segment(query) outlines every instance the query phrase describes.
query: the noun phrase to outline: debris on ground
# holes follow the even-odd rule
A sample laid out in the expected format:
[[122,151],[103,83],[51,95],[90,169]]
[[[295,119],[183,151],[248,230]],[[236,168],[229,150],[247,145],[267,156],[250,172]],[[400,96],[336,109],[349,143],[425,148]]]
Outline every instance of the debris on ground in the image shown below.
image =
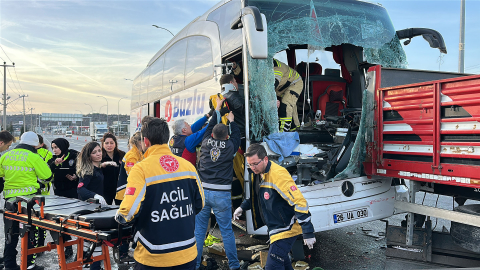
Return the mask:
[[210,253],[222,256],[226,256],[226,254],[224,248],[223,243],[215,243],[208,247],[207,248],[207,252]]
[[261,270],[263,269],[260,264],[261,263],[257,262],[248,266],[248,270]]
[[296,270],[306,270],[310,268],[308,264],[306,262],[300,261],[296,261],[298,262],[292,263],[292,265],[293,269]]
[[354,235],[356,233],[354,232],[346,232],[347,235]]
[[246,248],[246,250],[250,250],[256,252],[263,250],[268,249],[268,245],[254,245],[256,246],[251,246]]
[[364,227],[360,227],[363,232],[372,231],[371,229],[365,229]]

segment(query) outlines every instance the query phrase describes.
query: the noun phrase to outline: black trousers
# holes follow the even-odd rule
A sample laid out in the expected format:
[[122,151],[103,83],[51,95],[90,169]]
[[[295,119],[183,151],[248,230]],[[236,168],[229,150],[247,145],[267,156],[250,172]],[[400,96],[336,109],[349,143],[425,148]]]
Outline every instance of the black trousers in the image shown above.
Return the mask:
[[134,270],[195,270],[196,264],[196,259],[192,261],[182,265],[169,267],[154,267],[143,265],[138,262],[135,263],[135,265]]
[[[5,226],[4,227],[5,239],[4,260],[4,264],[5,268],[15,268],[17,265],[16,261],[16,257],[18,253],[16,249],[18,244],[20,235],[19,230],[19,222],[7,219],[3,216]],[[28,248],[30,249],[34,247],[35,239],[35,231],[31,230],[28,234]],[[28,259],[27,266],[29,266],[35,263],[36,254],[32,254],[27,256],[27,261]]]

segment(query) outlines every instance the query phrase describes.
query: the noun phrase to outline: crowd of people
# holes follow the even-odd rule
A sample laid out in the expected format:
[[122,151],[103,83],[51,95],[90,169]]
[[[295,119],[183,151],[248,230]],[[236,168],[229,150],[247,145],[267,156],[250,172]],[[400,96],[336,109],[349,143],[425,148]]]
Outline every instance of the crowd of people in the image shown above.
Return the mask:
[[[100,143],[88,142],[79,153],[71,148],[67,139],[57,138],[51,142],[51,153],[40,135],[27,131],[21,136],[19,144],[0,158],[0,172],[3,194],[6,199],[20,195],[51,194],[83,200],[96,199],[102,205],[120,204],[115,220],[122,225],[134,224],[133,258],[136,270],[159,269],[201,269],[203,246],[211,213],[215,215],[223,240],[230,270],[240,268],[231,220],[240,218],[243,212],[249,210],[253,212],[255,229],[267,225],[270,238],[270,250],[265,269],[292,269],[288,253],[296,239],[303,234],[304,244],[311,248],[316,241],[307,202],[286,169],[269,161],[264,147],[256,143],[245,149],[245,137],[236,121],[241,105],[231,92],[225,100],[220,94],[211,97],[211,111],[190,126],[184,119],[176,120],[173,126],[174,133],[171,138],[167,122],[163,119],[146,116],[141,121],[141,131],[134,134],[129,141],[129,152],[119,151],[116,137],[110,133],[105,133]],[[5,246],[3,262],[5,269],[20,269],[16,263],[19,224],[15,221],[8,234],[9,241]],[[248,165],[251,182],[250,198],[233,209],[232,202],[236,188],[242,194],[244,165]],[[226,74],[221,80],[223,94],[238,90],[233,76]],[[3,130],[0,134],[0,152],[7,150],[14,140],[14,136]],[[29,247],[44,244],[45,232],[38,229],[30,238]],[[123,242],[120,246],[120,259],[128,260],[129,243]],[[35,264],[35,255],[28,255],[28,269],[40,270],[44,268]],[[93,270],[102,269],[99,261],[89,267]],[[68,246],[65,251],[66,256],[73,256],[73,250]],[[100,247],[96,247],[95,252],[101,252]],[[69,241],[68,235],[63,241]],[[14,168],[29,168],[20,170]]]

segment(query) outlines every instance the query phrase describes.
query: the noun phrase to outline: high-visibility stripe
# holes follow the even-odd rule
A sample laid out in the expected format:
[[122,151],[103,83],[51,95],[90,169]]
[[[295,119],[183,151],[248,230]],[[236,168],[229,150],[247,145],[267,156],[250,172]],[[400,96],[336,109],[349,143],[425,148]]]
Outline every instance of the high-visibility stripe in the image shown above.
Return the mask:
[[179,177],[188,176],[195,177],[198,175],[194,172],[190,171],[182,171],[184,172],[180,172],[168,174],[158,175],[151,177],[146,178],[145,180],[147,184],[152,182],[162,180],[174,178]]
[[121,190],[126,188],[127,184],[117,187],[117,192]]
[[260,187],[274,188],[289,204],[292,205],[294,204],[286,194],[279,188],[274,184],[270,182],[263,182]]
[[299,223],[300,224],[308,222],[311,220],[311,216],[310,216],[304,220],[301,220],[297,218],[297,219]]
[[270,231],[269,234],[270,235],[276,234],[287,230],[291,229],[291,228],[295,222],[295,216],[293,216],[289,225],[286,227],[275,229]]
[[140,239],[142,243],[143,244],[152,250],[164,250],[176,248],[190,245],[194,243],[195,243],[196,239],[194,236],[193,238],[186,240],[172,243],[159,245],[155,245],[151,243],[138,231],[137,232],[134,238],[135,243],[136,242]]
[[126,220],[127,222],[131,220],[135,213],[138,209],[141,202],[146,191],[146,184],[144,184],[144,185],[136,198],[126,218]]

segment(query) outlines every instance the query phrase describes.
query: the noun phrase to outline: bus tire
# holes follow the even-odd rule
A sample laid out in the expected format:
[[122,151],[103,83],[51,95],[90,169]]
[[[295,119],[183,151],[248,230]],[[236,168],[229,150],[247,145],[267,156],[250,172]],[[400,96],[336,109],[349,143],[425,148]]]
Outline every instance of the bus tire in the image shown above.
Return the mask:
[[[456,244],[465,249],[469,250],[473,252],[480,253],[480,227],[454,222],[452,220],[450,233],[455,244]],[[458,211],[464,213],[480,216],[480,204],[473,204],[471,205],[465,205],[456,207],[453,211]]]

